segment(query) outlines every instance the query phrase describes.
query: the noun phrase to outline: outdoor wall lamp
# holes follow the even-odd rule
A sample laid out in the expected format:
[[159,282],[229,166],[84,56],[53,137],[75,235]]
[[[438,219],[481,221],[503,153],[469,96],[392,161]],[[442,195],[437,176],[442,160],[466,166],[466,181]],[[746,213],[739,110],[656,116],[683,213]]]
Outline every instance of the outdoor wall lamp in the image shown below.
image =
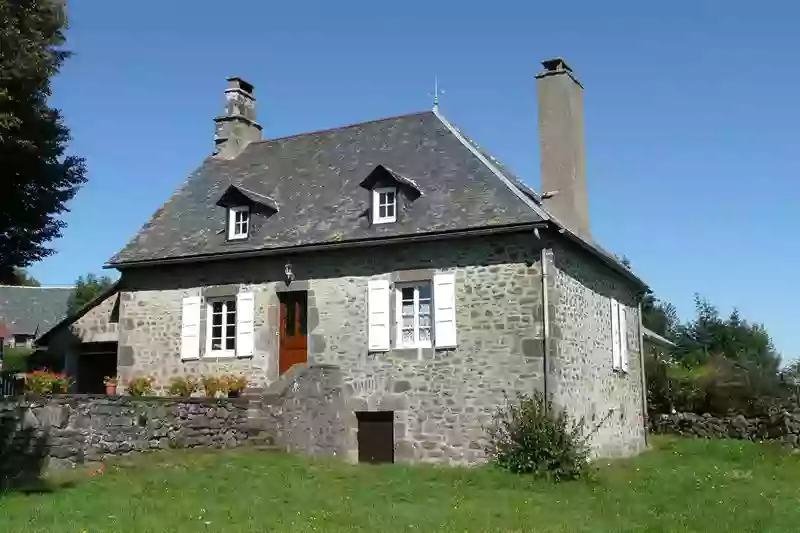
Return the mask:
[[285,269],[284,269],[286,280],[286,284],[289,285],[293,281],[295,276],[294,275],[291,263],[286,262]]

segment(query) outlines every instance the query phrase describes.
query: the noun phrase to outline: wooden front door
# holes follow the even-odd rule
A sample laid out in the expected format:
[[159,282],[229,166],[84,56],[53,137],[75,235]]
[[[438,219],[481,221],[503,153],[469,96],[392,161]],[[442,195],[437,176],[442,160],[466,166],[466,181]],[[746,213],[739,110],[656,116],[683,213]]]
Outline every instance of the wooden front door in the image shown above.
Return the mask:
[[307,293],[303,290],[290,292],[280,293],[280,328],[279,369],[281,375],[295,364],[307,362]]

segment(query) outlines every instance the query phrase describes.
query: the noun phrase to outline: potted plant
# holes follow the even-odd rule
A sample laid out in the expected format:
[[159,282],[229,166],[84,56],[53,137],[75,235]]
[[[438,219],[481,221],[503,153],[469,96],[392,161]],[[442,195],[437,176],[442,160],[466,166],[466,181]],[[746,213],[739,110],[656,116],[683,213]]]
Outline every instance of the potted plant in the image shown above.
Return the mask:
[[106,395],[112,396],[116,394],[116,390],[118,381],[116,377],[106,376],[104,379],[104,384],[106,388]]
[[215,398],[217,394],[224,391],[224,384],[222,379],[216,376],[210,375],[205,375],[201,377],[201,381],[204,392],[205,398]]
[[72,379],[65,374],[52,372],[45,369],[42,369],[24,374],[26,392],[42,395],[56,393],[67,393]]
[[241,393],[247,386],[248,381],[246,376],[242,374],[240,375],[232,375],[226,376],[228,396],[230,398],[235,398],[240,397]]
[[132,396],[144,396],[153,395],[153,383],[155,382],[155,378],[150,376],[141,376],[131,379],[126,388],[127,393]]
[[168,393],[173,396],[185,397],[189,397],[200,387],[197,379],[193,377],[188,377],[178,376],[172,378],[168,387]]

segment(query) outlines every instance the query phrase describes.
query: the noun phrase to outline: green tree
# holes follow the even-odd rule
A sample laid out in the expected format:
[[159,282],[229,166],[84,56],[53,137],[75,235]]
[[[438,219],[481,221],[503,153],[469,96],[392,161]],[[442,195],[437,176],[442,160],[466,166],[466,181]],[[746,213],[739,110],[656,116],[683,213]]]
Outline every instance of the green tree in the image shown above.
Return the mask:
[[677,348],[676,356],[685,366],[692,367],[705,364],[714,356],[721,356],[743,367],[752,367],[772,374],[776,373],[780,365],[780,356],[763,324],[749,322],[742,318],[738,310],[734,309],[728,317],[722,317],[717,308],[705,299],[696,294],[695,298],[696,316],[694,320],[679,327],[676,333]]
[[70,314],[74,314],[84,306],[107,290],[114,283],[110,277],[106,276],[99,277],[91,273],[84,276],[79,277],[75,283],[75,286],[68,300],[68,310]]
[[41,286],[40,282],[36,279],[30,275],[26,269],[19,268],[15,268],[13,272],[13,277],[10,284],[14,285],[36,287]]
[[65,154],[70,135],[58,110],[49,107],[47,101],[51,91],[50,81],[70,53],[63,50],[65,21],[63,3],[55,0],[0,0],[0,167],[2,174],[2,190],[0,194],[0,283],[14,282],[15,268],[22,268],[53,253],[46,243],[60,236],[65,223],[58,216],[68,210],[66,204],[86,180],[83,158]]

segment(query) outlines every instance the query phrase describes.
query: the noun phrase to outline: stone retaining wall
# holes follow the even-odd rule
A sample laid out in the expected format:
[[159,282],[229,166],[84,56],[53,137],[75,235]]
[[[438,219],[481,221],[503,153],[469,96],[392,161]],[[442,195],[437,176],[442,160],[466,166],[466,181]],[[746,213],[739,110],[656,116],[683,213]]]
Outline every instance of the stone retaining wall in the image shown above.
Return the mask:
[[0,401],[0,477],[20,459],[38,466],[47,458],[51,468],[104,460],[108,457],[157,449],[180,448],[232,448],[246,443],[314,455],[336,455],[347,450],[342,379],[340,370],[330,367],[307,368],[297,365],[272,387],[250,398],[232,399],[178,398],[83,395],[28,396]]
[[709,414],[700,415],[692,413],[680,413],[656,415],[650,420],[653,432],[705,438],[729,438],[755,441],[772,440],[779,441],[791,447],[800,447],[800,412],[790,413],[785,411],[768,417],[748,418],[741,415],[722,417],[716,417]]

